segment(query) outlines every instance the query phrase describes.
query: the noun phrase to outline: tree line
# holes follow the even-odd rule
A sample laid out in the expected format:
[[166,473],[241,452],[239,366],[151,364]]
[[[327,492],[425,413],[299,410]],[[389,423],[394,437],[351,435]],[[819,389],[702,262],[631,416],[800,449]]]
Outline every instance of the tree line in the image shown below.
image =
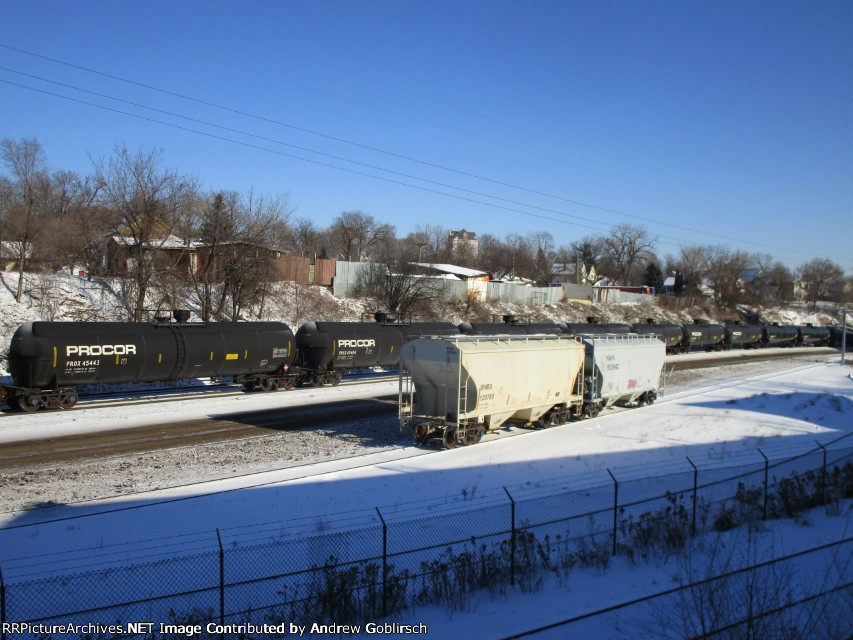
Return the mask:
[[[87,174],[49,168],[43,145],[36,139],[4,139],[0,145],[3,172],[0,176],[0,236],[5,264],[13,263],[21,274],[36,267],[56,271],[83,269],[94,276],[120,275],[130,319],[141,320],[152,287],[156,284],[166,304],[188,289],[197,302],[202,319],[234,319],[263,301],[273,277],[272,261],[278,253],[383,264],[372,292],[386,295],[390,307],[406,306],[395,298],[430,297],[410,277],[417,263],[447,263],[487,271],[497,279],[517,278],[543,287],[558,281],[581,282],[581,266],[588,282],[593,271],[613,284],[653,286],[661,292],[665,276],[674,276],[674,295],[695,296],[708,287],[719,305],[745,303],[775,305],[791,300],[798,280],[807,300],[841,300],[850,280],[834,262],[817,258],[794,271],[765,254],[750,254],[720,245],[683,247],[677,255],[659,256],[655,250],[658,239],[636,224],[617,224],[604,234],[590,236],[559,246],[549,230],[499,237],[487,233],[476,236],[476,241],[453,241],[449,229],[426,224],[399,238],[395,227],[359,210],[343,211],[326,228],[310,216],[297,216],[288,195],[202,189],[200,180],[164,165],[162,150],[133,150],[118,144],[108,156],[91,159],[93,169]],[[123,259],[119,267],[109,259],[106,240],[118,237]],[[20,277],[16,294],[20,303],[25,279]],[[168,245],[171,251],[152,251]]]

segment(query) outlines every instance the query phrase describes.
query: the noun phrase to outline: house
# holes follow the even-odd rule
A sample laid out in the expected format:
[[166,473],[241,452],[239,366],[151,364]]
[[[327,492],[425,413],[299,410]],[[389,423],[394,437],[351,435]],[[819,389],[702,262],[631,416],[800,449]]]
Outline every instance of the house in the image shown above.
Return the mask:
[[24,248],[21,241],[2,241],[0,244],[0,271],[10,271],[17,268],[22,253],[22,249],[24,249],[24,258],[27,260],[31,259],[33,252],[33,245],[28,242]]
[[463,229],[461,230],[450,230],[448,240],[449,247],[453,255],[465,258],[477,258],[479,247],[479,243],[476,237],[476,233]]
[[103,265],[107,273],[115,275],[124,275],[131,269],[141,252],[145,260],[155,260],[159,257],[166,260],[183,273],[190,273],[196,271],[198,267],[198,261],[197,252],[198,244],[191,241],[186,241],[170,234],[148,241],[142,251],[139,250],[139,243],[135,238],[120,234],[114,234],[107,237]]

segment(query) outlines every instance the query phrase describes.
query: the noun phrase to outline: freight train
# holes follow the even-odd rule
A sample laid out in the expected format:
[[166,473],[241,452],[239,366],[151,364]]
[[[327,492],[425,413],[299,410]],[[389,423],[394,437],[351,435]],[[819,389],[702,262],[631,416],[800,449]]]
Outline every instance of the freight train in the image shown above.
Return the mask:
[[545,334],[492,336],[472,335],[420,338],[406,343],[402,351],[398,410],[401,429],[412,428],[416,443],[425,444],[430,438],[439,438],[446,448],[477,443],[484,434],[493,432],[507,422],[530,426],[550,426],[597,415],[609,406],[639,406],[653,403],[662,391],[662,372],[665,359],[665,345],[651,335],[601,333],[572,337]]
[[100,322],[33,322],[20,326],[12,338],[9,353],[9,369],[14,383],[0,387],[0,400],[5,399],[10,408],[28,412],[40,409],[70,409],[77,404],[79,386],[91,384],[171,381],[190,378],[231,376],[248,391],[258,389],[265,392],[305,384],[317,386],[338,384],[344,371],[360,367],[397,366],[403,345],[419,336],[490,335],[583,335],[640,333],[655,336],[665,343],[667,353],[681,353],[697,347],[707,349],[726,349],[736,344],[749,348],[779,344],[823,344],[829,340],[830,330],[823,327],[781,327],[773,325],[718,325],[712,324],[674,325],[647,323],[633,325],[588,323],[524,323],[509,315],[498,323],[405,323],[383,314],[377,314],[375,322],[307,322],[294,334],[286,324],[278,322],[225,323],[188,323],[189,312],[175,312],[175,320],[146,323]]

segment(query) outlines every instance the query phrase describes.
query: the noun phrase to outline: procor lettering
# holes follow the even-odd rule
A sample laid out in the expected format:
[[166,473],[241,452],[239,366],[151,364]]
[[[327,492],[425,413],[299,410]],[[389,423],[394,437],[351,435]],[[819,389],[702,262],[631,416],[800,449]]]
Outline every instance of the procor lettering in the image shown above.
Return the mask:
[[130,344],[121,344],[111,345],[107,344],[105,345],[68,345],[66,348],[66,355],[69,356],[75,355],[80,356],[123,355],[136,355],[136,345]]
[[344,339],[339,339],[338,344],[339,348],[347,348],[370,347],[374,347],[376,343],[375,339],[354,339],[350,340]]

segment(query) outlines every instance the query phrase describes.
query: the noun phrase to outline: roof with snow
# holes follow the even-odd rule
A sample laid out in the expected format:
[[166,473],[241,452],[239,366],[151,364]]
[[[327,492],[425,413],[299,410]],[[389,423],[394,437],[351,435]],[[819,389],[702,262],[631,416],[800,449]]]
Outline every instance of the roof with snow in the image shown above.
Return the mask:
[[415,266],[434,270],[453,275],[461,279],[466,279],[470,278],[488,276],[489,272],[477,270],[449,264],[431,263],[409,263]]

